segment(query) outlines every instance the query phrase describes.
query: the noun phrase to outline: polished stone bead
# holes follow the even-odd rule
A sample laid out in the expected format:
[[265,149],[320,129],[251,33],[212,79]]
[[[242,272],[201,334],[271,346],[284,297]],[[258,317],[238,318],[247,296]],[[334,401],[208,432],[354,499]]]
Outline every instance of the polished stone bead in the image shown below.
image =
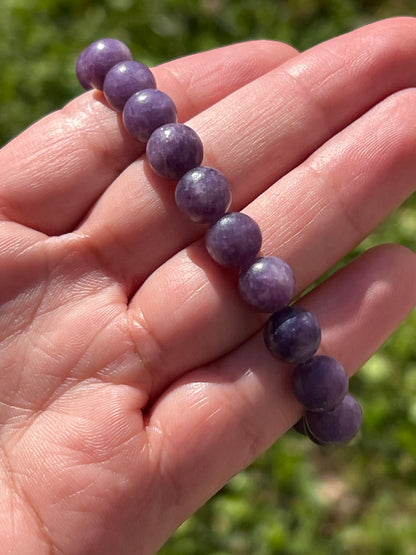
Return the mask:
[[133,56],[127,46],[119,40],[106,38],[95,41],[84,50],[78,57],[76,71],[81,84],[85,87],[86,85],[90,88],[96,88],[102,90],[106,74],[116,64],[123,61],[132,60]]
[[291,385],[293,394],[302,404],[307,410],[314,411],[328,411],[333,409],[336,405],[340,403],[348,391],[348,377],[341,363],[332,357],[324,355],[316,355],[311,358],[299,364],[294,368],[291,379]]
[[87,48],[81,52],[78,58],[76,64],[76,75],[79,82],[84,89],[88,90],[93,88],[89,80],[89,76],[87,72],[87,68],[85,62],[85,58],[87,54]]
[[321,331],[319,323],[317,319],[313,314],[298,306],[288,306],[273,314],[266,323],[263,330],[263,335],[266,346],[273,355],[286,362],[296,363],[304,361],[313,356],[319,347],[321,339]]
[[260,250],[262,239],[261,232],[259,226],[252,218],[245,214],[240,212],[231,212],[223,216],[213,225],[208,230],[206,236],[206,247],[212,258],[220,264],[227,267],[242,267],[251,263],[255,258]]
[[286,262],[275,256],[266,256],[258,259],[251,265],[241,272],[239,280],[239,291],[243,300],[261,312],[274,312],[286,306],[291,300],[294,294],[295,284],[293,273],[290,267]]
[[201,164],[203,157],[203,146],[201,140],[195,131],[189,127],[183,124],[171,123],[158,128],[153,132],[148,141],[146,151],[148,161],[153,170],[162,177],[173,180],[178,180],[188,171]]
[[175,193],[175,199],[179,209],[185,213],[191,220],[200,223],[213,223],[223,215],[224,215],[231,203],[231,187],[229,181],[223,173],[216,169],[208,167],[202,166],[193,169],[186,173],[180,180],[177,185]]
[[109,104],[116,110],[121,112],[128,99],[134,94],[145,89],[156,89],[156,81],[150,69],[145,65],[137,61],[129,60],[117,64],[110,69],[106,75],[103,87],[103,91]]
[[146,142],[154,131],[160,126],[177,121],[177,113],[175,105],[173,101],[168,95],[161,91],[156,89],[146,89],[135,93],[127,101],[124,107],[123,114],[123,122],[126,129],[131,135],[140,141]]
[[347,443],[357,435],[362,423],[362,410],[360,404],[349,392],[338,405],[332,411],[318,412],[314,412],[306,411],[304,417],[305,423],[305,427],[309,437],[317,443],[322,445],[330,445]]

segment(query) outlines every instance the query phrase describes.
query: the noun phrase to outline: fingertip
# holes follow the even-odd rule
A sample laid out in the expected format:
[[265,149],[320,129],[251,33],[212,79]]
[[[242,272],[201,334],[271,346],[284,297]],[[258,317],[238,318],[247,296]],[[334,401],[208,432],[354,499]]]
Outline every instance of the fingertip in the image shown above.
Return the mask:
[[397,275],[397,279],[400,280],[400,288],[406,291],[406,297],[402,299],[407,302],[409,308],[408,312],[412,311],[416,304],[416,253],[412,250],[404,245],[392,243],[385,243],[377,246],[369,251],[370,255],[380,260],[380,265],[387,270],[389,268],[393,275]]

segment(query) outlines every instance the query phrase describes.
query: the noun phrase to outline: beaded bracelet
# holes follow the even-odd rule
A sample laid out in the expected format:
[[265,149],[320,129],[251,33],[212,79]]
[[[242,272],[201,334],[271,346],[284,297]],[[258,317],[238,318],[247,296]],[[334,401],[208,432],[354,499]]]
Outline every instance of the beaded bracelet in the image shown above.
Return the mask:
[[188,126],[177,122],[177,110],[171,98],[156,88],[156,81],[150,69],[145,65],[135,61],[128,47],[116,39],[103,39],[94,42],[81,53],[77,61],[76,71],[79,82],[86,89],[101,89],[111,107],[122,114],[123,123],[128,133],[139,141],[146,143],[146,157],[153,171],[164,178],[176,181],[175,199],[178,207],[192,221],[208,225],[205,241],[206,248],[212,259],[222,266],[239,269],[239,293],[242,299],[260,312],[271,314],[263,329],[264,342],[271,354],[280,360],[295,365],[291,377],[291,389],[294,396],[304,407],[303,417],[293,427],[319,445],[344,443],[356,436],[362,421],[362,411],[358,402],[348,391],[348,376],[340,362],[329,356],[315,354],[321,343],[321,331],[317,318],[307,310],[290,304],[294,295],[295,281],[292,270],[286,262],[275,256],[258,256],[262,242],[260,227],[252,218],[242,212],[229,212],[231,201],[231,186],[225,175],[219,170],[201,165],[203,157],[203,145],[195,131]]

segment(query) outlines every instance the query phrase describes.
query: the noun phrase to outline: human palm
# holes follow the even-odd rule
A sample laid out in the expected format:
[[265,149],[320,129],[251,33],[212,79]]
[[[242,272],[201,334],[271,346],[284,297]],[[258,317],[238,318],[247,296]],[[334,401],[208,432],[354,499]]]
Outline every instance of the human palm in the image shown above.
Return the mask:
[[[239,299],[233,274],[217,266],[203,250],[203,227],[189,223],[174,205],[172,184],[154,175],[141,155],[144,149],[125,134],[119,117],[107,106],[100,92],[88,92],[29,129],[0,151],[1,363],[0,387],[1,495],[0,535],[6,553],[127,553],[153,554],[183,520],[290,427],[302,411],[287,389],[288,368],[274,359],[261,344],[262,318]],[[299,54],[284,44],[268,42],[246,43],[178,60],[155,69],[158,86],[176,100],[181,121],[187,121],[201,135],[205,148],[204,164],[219,168],[229,177],[233,187],[233,209],[246,211],[262,226],[264,252],[285,258],[294,269],[299,294],[335,263],[411,193],[416,179],[415,128],[408,123],[416,116],[416,20],[402,19],[377,23]],[[391,245],[370,250],[303,298],[301,303],[317,315],[324,331],[321,351],[334,355],[351,374],[372,354],[416,303],[416,258],[409,250]]]

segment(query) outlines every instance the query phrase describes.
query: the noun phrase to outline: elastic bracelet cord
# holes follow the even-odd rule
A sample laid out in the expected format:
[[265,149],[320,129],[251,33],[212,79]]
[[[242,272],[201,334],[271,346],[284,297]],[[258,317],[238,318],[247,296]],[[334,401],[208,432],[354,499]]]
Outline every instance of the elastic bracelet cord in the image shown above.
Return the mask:
[[89,45],[79,56],[76,68],[78,80],[84,88],[102,90],[110,106],[122,115],[124,127],[132,137],[146,144],[146,154],[149,165],[155,173],[176,183],[175,198],[177,206],[192,221],[208,225],[205,240],[206,249],[213,260],[223,267],[234,268],[239,271],[238,291],[242,300],[260,312],[271,314],[263,329],[264,344],[272,355],[283,362],[293,364],[290,383],[293,395],[304,407],[303,415],[293,428],[319,445],[347,443],[356,435],[362,423],[362,410],[356,399],[348,392],[349,382],[346,371],[338,360],[326,355],[315,355],[321,343],[321,329],[316,316],[299,306],[291,305],[295,291],[295,281],[292,269],[285,261],[275,256],[259,256],[263,239],[258,224],[246,213],[229,211],[231,203],[231,186],[225,175],[217,169],[201,165],[203,158],[203,145],[197,133],[187,125],[177,122],[177,108],[169,96],[156,88],[156,81],[149,67],[135,61],[129,49],[117,39],[102,39]]

